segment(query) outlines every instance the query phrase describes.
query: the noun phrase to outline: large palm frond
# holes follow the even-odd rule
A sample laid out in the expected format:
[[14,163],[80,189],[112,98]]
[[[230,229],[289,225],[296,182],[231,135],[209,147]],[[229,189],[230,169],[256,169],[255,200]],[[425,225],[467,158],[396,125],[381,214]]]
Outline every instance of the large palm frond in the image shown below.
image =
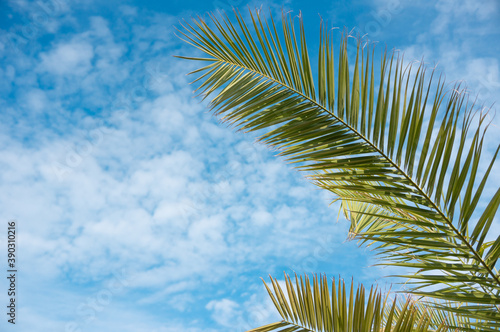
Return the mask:
[[258,12],[251,12],[247,24],[241,14],[236,11],[236,23],[232,23],[226,15],[211,15],[208,22],[199,17],[183,24],[182,38],[205,53],[207,57],[183,57],[206,63],[203,67],[193,72],[198,74],[199,90],[204,97],[211,96],[210,106],[223,120],[245,131],[264,131],[260,139],[276,149],[299,169],[308,171],[313,182],[339,197],[347,217],[351,220],[351,233],[358,238],[376,246],[384,264],[412,268],[415,273],[405,276],[412,279],[409,291],[415,294],[453,302],[458,305],[447,308],[459,314],[480,320],[486,320],[491,328],[500,327],[500,276],[495,266],[500,254],[500,236],[494,234],[492,242],[486,240],[500,202],[500,188],[483,211],[477,211],[487,180],[498,152],[497,148],[485,173],[479,176],[487,115],[475,111],[466,94],[456,86],[448,91],[442,78],[437,79],[422,65],[407,65],[397,53],[383,53],[380,63],[376,63],[373,47],[358,40],[354,56],[349,59],[347,41],[350,36],[342,36],[335,61],[332,34],[321,24],[317,71],[313,71],[306,43],[304,27],[300,18],[298,26],[290,16],[283,15],[281,21],[267,20]]

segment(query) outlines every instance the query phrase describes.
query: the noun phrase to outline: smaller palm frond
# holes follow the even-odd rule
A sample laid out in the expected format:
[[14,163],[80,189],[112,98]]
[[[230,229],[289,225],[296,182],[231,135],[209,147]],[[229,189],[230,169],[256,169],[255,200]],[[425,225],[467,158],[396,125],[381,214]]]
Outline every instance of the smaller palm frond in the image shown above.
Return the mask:
[[[347,289],[344,280],[339,280],[337,284],[334,278],[329,289],[329,281],[326,276],[314,276],[311,281],[307,275],[299,277],[295,274],[295,286],[289,275],[285,274],[285,289],[279,284],[278,280],[271,277],[271,285],[264,284],[277,310],[282,318],[282,321],[267,325],[248,331],[249,332],[294,331],[321,332],[368,332],[372,331],[389,332],[406,332],[447,331],[445,315],[440,316],[425,310],[409,297],[403,303],[386,295],[382,295],[376,288],[372,287],[368,294],[362,284],[356,290],[353,283]],[[440,319],[444,319],[440,324],[435,323]]]
[[430,326],[433,328],[437,328],[443,326],[447,327],[447,331],[462,332],[475,332],[479,331],[486,332],[498,332],[498,329],[487,320],[471,319],[465,315],[458,315],[452,311],[458,309],[456,303],[447,301],[443,302],[435,301],[429,306],[429,301],[423,301],[420,299],[414,302],[416,311],[416,319],[419,321],[423,314],[430,319]]

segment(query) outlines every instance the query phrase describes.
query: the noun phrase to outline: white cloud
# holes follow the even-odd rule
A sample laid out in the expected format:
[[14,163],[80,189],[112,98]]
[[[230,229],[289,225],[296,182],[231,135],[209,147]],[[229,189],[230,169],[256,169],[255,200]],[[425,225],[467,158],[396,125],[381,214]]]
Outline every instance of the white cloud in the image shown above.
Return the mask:
[[132,6],[124,5],[123,5],[119,7],[119,8],[122,13],[127,16],[136,16],[137,14],[137,8]]
[[37,112],[48,109],[47,108],[47,98],[45,92],[39,89],[32,89],[27,95],[26,102],[27,100],[27,107],[32,111]]
[[71,42],[58,44],[54,49],[47,53],[42,53],[40,56],[41,60],[40,71],[58,75],[72,75],[83,76],[91,69],[92,65],[91,61],[94,56],[93,46],[89,43],[84,41],[72,40]]
[[435,6],[438,11],[438,14],[432,25],[434,34],[444,33],[452,24],[454,26],[455,22],[461,22],[461,24],[466,24],[472,21],[481,21],[493,18],[498,14],[498,2],[494,0],[490,0],[478,2],[473,0],[441,0],[436,2]]
[[213,311],[212,318],[221,325],[227,327],[235,326],[233,324],[237,321],[237,317],[240,313],[239,304],[229,299],[223,299],[219,300],[214,300],[209,302],[206,306],[207,309]]
[[[267,291],[262,283],[253,283],[247,286],[246,292],[243,292],[239,302],[229,298],[224,298],[208,302],[205,308],[211,312],[212,318],[222,326],[227,328],[227,331],[234,331],[241,332],[282,320],[278,312]],[[286,286],[284,280],[277,281],[285,292],[285,297],[288,299],[286,292]],[[272,288],[268,278],[265,282]]]

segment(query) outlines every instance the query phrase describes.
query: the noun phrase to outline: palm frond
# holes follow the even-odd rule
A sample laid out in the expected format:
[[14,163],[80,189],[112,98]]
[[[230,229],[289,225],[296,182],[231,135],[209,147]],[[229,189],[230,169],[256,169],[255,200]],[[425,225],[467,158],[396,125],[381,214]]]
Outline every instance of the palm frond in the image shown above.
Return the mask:
[[344,280],[331,280],[331,290],[326,276],[313,276],[312,283],[307,275],[299,277],[295,274],[295,287],[291,278],[285,273],[285,289],[282,288],[277,279],[271,278],[271,286],[264,283],[273,302],[283,321],[274,323],[251,330],[248,332],[295,331],[314,332],[325,331],[329,332],[370,331],[398,332],[409,331],[447,331],[446,327],[442,324],[436,328],[431,328],[431,324],[437,317],[432,317],[426,312],[420,310],[416,303],[409,298],[404,302],[393,300],[388,295],[384,296],[373,287],[367,292],[361,284],[356,290],[353,283],[347,289]]
[[483,211],[477,211],[490,172],[499,150],[499,145],[484,175],[479,179],[487,115],[477,111],[459,85],[447,92],[443,78],[438,79],[422,65],[405,65],[403,58],[396,53],[383,53],[380,62],[376,64],[374,49],[368,44],[358,40],[355,59],[348,57],[348,35],[341,36],[337,60],[334,59],[333,37],[322,23],[320,30],[320,42],[317,69],[313,71],[301,18],[298,25],[291,16],[283,15],[280,22],[250,11],[248,25],[238,11],[235,24],[225,15],[211,15],[208,22],[199,17],[183,24],[182,38],[205,53],[205,57],[183,57],[204,62],[205,66],[194,72],[198,74],[198,90],[204,97],[211,96],[210,106],[222,120],[244,131],[262,131],[261,140],[274,148],[298,169],[306,171],[314,183],[341,198],[345,214],[351,222],[351,235],[376,246],[383,264],[412,268],[415,273],[408,276],[414,282],[409,290],[415,294],[454,302],[461,306],[455,312],[465,316],[488,320],[493,324],[500,324],[500,276],[495,266],[500,256],[500,236],[490,243],[486,240],[500,202],[500,188]]

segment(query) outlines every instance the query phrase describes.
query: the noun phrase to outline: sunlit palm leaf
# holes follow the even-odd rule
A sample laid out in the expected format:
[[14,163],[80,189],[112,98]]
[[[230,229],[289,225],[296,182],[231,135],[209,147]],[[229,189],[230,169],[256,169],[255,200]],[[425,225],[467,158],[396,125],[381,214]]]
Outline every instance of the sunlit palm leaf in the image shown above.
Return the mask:
[[225,16],[220,19],[210,15],[209,23],[200,18],[184,24],[183,38],[206,54],[208,58],[184,57],[205,62],[206,66],[197,70],[199,89],[204,97],[211,96],[210,105],[223,120],[245,131],[264,130],[261,140],[276,148],[299,169],[309,171],[312,181],[341,198],[346,215],[351,221],[351,235],[376,246],[384,264],[415,269],[415,274],[406,276],[414,280],[410,292],[453,302],[461,307],[450,307],[454,312],[470,317],[489,320],[493,324],[500,324],[500,275],[494,267],[500,256],[500,236],[494,235],[495,241],[485,242],[500,202],[500,188],[484,211],[476,211],[489,174],[498,153],[497,149],[486,173],[477,182],[485,128],[485,114],[472,112],[474,107],[457,85],[446,93],[444,80],[433,83],[434,72],[428,74],[423,64],[414,69],[396,54],[384,54],[379,64],[374,63],[374,50],[359,40],[354,57],[348,60],[347,35],[341,39],[337,62],[334,58],[332,35],[321,25],[317,76],[313,72],[301,19],[298,27],[289,16],[283,15],[281,22],[263,19],[259,12],[251,13],[247,24],[238,12],[235,25]]
[[[450,312],[448,307],[454,305],[451,303],[444,303],[447,305],[446,310],[443,310],[438,307],[443,304],[436,303],[436,305],[432,307],[429,306],[420,301],[412,301],[416,321],[421,321],[423,317],[427,318],[429,322],[429,328],[434,329],[438,329],[446,327],[447,331],[478,331],[474,328],[478,325],[481,326],[482,324],[488,322],[480,321],[474,321],[474,325],[468,317],[464,317]],[[398,307],[396,307],[395,316],[398,320],[401,313],[400,307],[403,307],[404,303],[402,301]],[[485,328],[484,331],[497,331]],[[390,313],[386,310],[386,316]]]
[[248,332],[298,331],[352,332],[357,331],[361,332],[380,331],[392,332],[415,331],[446,331],[444,325],[432,328],[433,319],[429,313],[421,311],[411,299],[399,304],[397,300],[390,300],[389,295],[383,296],[373,287],[367,295],[365,288],[361,284],[356,290],[352,282],[350,289],[346,287],[344,281],[339,280],[337,285],[335,280],[331,280],[331,291],[326,276],[314,277],[312,284],[307,276],[295,277],[295,286],[289,276],[285,274],[286,289],[282,288],[276,279],[271,278],[271,286],[266,285],[269,294],[277,310],[282,317],[282,321],[271,324],[250,331]]

